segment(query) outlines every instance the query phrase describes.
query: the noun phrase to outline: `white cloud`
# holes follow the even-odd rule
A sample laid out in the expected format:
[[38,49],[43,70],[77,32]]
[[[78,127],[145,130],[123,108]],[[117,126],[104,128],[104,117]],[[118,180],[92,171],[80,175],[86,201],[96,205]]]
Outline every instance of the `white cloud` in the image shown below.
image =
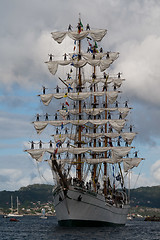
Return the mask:
[[29,118],[27,123],[26,118],[26,116],[24,119],[24,116],[19,114],[13,114],[9,113],[1,112],[0,120],[1,128],[1,133],[0,138],[1,140],[8,139],[8,138],[11,139],[11,138],[13,139],[22,137],[26,136],[27,132],[28,134],[31,128],[30,127]]
[[54,183],[51,171],[48,166],[48,168],[46,168],[40,169],[35,166],[35,168],[34,169],[24,168],[26,169],[8,168],[2,168],[0,172],[0,191],[5,190],[17,190],[21,188],[22,187],[30,185],[39,183],[40,184],[52,184]]
[[160,160],[156,161],[151,167],[151,175],[156,183],[160,185]]
[[160,101],[160,97],[159,93],[160,89],[159,81],[160,71],[159,65],[160,43],[160,37],[153,35],[149,36],[141,42],[128,42],[124,44],[121,48],[123,53],[120,57],[120,63],[118,63],[116,69],[123,72],[125,74],[123,75],[127,80],[126,87],[126,91],[129,91],[130,96],[138,97],[139,99],[149,103],[156,104]]

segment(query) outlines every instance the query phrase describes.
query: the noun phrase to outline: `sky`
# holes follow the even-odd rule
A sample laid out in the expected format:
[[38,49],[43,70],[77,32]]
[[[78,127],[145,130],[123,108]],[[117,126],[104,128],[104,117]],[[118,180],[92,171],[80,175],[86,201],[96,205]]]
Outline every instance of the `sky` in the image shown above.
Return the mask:
[[[136,188],[142,186],[151,186],[160,185],[160,71],[160,63],[159,59],[160,53],[160,0],[154,0],[83,0],[79,1],[75,0],[11,0],[0,1],[0,113],[0,190],[17,190],[21,187],[36,183],[53,183],[52,176],[50,170],[45,163],[39,165],[24,152],[29,141],[36,139],[41,139],[37,135],[31,123],[40,109],[44,112],[45,110],[38,96],[42,91],[42,86],[44,85],[53,89],[57,84],[58,78],[50,74],[45,63],[48,59],[48,54],[52,53],[57,56],[64,49],[70,50],[73,46],[68,38],[62,45],[61,49],[57,50],[57,45],[53,40],[50,33],[53,31],[63,31],[68,29],[68,25],[76,26],[80,12],[82,21],[85,24],[89,23],[91,27],[98,28],[107,29],[107,34],[105,38],[102,42],[102,46],[107,50],[112,51],[118,51],[120,54],[119,58],[113,63],[112,72],[116,73],[121,72],[126,80],[122,89],[124,95],[133,109],[129,117],[134,127],[134,131],[139,133],[133,142],[138,152],[139,157],[146,158],[139,166],[139,167],[132,171],[132,175],[131,186]],[[49,133],[49,129],[43,135],[44,139]],[[64,74],[63,69],[60,74]]]

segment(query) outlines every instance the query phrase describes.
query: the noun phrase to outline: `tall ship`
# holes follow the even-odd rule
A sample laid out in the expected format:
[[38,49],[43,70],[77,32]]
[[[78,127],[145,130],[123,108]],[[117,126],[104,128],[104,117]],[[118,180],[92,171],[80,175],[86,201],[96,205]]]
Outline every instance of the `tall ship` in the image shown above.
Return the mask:
[[[108,30],[102,29],[92,29],[88,23],[85,28],[80,18],[74,29],[70,23],[67,30],[63,32],[51,32],[53,40],[57,42],[57,47],[61,48],[61,44],[67,36],[73,40],[73,51],[69,53],[64,52],[62,56],[56,59],[55,55],[49,53],[49,59],[46,63],[51,74],[54,76],[61,65],[66,71],[66,77],[62,79],[60,76],[54,77],[55,82],[52,87],[56,90],[51,91],[45,86],[43,86],[42,92],[39,96],[45,107],[45,114],[37,114],[33,124],[35,129],[39,135],[43,132],[48,125],[52,126],[48,143],[32,141],[30,149],[26,150],[30,155],[34,159],[38,162],[47,161],[53,174],[54,184],[53,194],[54,204],[57,219],[60,226],[96,226],[119,225],[125,225],[130,205],[128,186],[128,176],[132,168],[137,167],[143,159],[138,157],[138,152],[131,145],[133,140],[137,133],[133,132],[133,126],[127,121],[127,116],[131,109],[128,105],[128,101],[120,103],[119,99],[122,92],[120,88],[124,80],[120,72],[115,74],[109,74],[109,69],[111,65],[119,56],[118,52],[105,51],[102,47],[101,42]],[[55,113],[51,114],[46,113],[50,103],[54,101]]]

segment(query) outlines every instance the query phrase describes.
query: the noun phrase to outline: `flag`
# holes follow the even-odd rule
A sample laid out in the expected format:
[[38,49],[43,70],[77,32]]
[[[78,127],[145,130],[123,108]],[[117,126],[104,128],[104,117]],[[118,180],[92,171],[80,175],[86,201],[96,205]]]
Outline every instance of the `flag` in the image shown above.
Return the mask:
[[61,128],[62,130],[63,128],[63,123],[62,121]]
[[92,45],[88,39],[88,43],[91,48],[92,46]]
[[69,89],[73,90],[73,89],[69,83],[68,88]]
[[66,100],[66,105],[69,106],[69,104]]
[[54,153],[55,155],[57,153],[58,149],[57,147]]
[[67,97],[67,93],[64,93],[66,94],[62,97]]
[[81,133],[85,127],[82,125],[81,128]]
[[83,25],[81,21],[80,20],[80,25],[83,29]]
[[[76,56],[77,58],[77,54],[73,54],[72,57],[73,60]],[[74,49],[75,51],[75,46]],[[71,78],[70,76],[69,79]]]
[[68,111],[67,107],[64,107],[63,110],[66,110],[67,113]]
[[114,174],[114,164],[113,167],[113,177],[115,177]]
[[118,181],[121,181],[121,177],[119,173],[116,177],[117,182]]
[[59,146],[60,145],[62,144],[61,140],[58,140],[56,144],[57,149]]
[[95,48],[98,48],[96,41],[95,43]]

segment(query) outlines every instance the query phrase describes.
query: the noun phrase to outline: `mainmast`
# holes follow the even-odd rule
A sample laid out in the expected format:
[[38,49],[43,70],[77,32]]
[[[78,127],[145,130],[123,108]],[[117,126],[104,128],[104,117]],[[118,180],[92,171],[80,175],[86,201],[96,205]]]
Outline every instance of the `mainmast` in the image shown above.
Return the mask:
[[[78,154],[77,163],[78,163],[77,166],[77,176],[80,181],[81,181],[82,177],[81,161],[81,154]],[[79,66],[78,78],[78,82],[77,91],[80,92],[81,92],[82,85],[81,78],[81,69]],[[78,129],[78,148],[81,148],[81,126],[79,126]],[[79,49],[78,60],[82,59],[81,58],[81,40],[78,41],[79,45]],[[81,100],[79,100],[79,120],[81,120]],[[81,20],[79,17],[79,22],[77,28],[78,26],[78,31],[80,34],[81,30]]]
[[[97,173],[97,164],[94,164],[93,169],[93,184],[95,192],[96,190],[96,184],[95,179],[97,176],[96,177]],[[96,108],[96,96],[94,96],[94,99],[93,108]],[[94,65],[94,73],[93,75],[96,79],[96,68]],[[94,82],[94,92],[96,92],[96,85]],[[96,125],[94,125],[94,133],[96,133]],[[96,147],[96,139],[94,139],[94,147]],[[93,156],[94,159],[96,159],[96,153],[94,153]],[[96,116],[94,116],[94,119],[96,119]],[[94,78],[93,79],[94,81]]]

